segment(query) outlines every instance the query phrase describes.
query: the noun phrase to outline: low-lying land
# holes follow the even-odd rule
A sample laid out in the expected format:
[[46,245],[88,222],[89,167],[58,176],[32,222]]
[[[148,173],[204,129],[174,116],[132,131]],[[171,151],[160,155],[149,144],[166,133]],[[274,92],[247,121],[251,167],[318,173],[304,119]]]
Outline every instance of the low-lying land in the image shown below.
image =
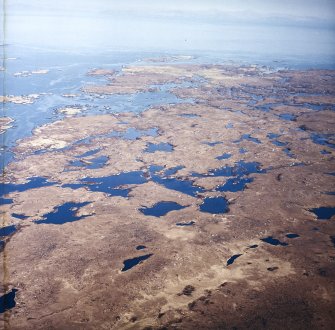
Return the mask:
[[[19,141],[14,151],[17,159],[7,167],[3,183],[2,200],[3,227],[0,231],[3,261],[1,270],[5,283],[1,299],[7,299],[1,315],[11,329],[228,329],[236,328],[301,329],[331,329],[335,321],[333,310],[335,298],[334,152],[335,144],[334,82],[335,72],[327,70],[289,71],[269,71],[266,67],[248,66],[170,64],[128,66],[120,71],[96,69],[88,74],[100,77],[98,83],[83,86],[83,92],[93,95],[138,93],[158,89],[167,84],[175,95],[191,102],[154,106],[141,113],[127,113],[69,117],[36,129],[31,137]],[[70,115],[79,113],[75,107],[67,107],[63,112]],[[100,84],[102,75],[107,84]]]

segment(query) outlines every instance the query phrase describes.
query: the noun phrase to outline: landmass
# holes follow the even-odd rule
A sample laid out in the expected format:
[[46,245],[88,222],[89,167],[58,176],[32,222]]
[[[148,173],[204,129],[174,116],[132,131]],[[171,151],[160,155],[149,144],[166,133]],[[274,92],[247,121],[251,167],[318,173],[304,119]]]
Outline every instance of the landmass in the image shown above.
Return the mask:
[[[6,256],[7,292],[1,293],[15,300],[16,305],[5,312],[11,329],[225,329],[254,328],[331,329],[335,321],[333,310],[335,298],[334,280],[335,242],[334,159],[335,137],[334,88],[335,70],[271,70],[260,66],[167,64],[162,65],[146,65],[123,67],[119,73],[96,69],[88,74],[103,76],[107,83],[82,86],[83,92],[94,96],[146,92],[168,85],[171,92],[185,102],[153,106],[140,113],[129,112],[69,117],[36,128],[31,136],[19,141],[14,149],[15,160],[8,165],[3,180],[3,223],[9,234],[3,236],[3,252]],[[77,108],[63,108],[65,114]]]
[[24,104],[33,104],[39,97],[39,95],[37,94],[29,94],[31,95],[13,96],[15,95],[0,96],[0,103],[5,103]]
[[73,106],[69,106],[58,109],[57,112],[63,114],[67,116],[71,116],[79,114],[83,111],[83,107],[82,106],[78,106],[74,105]]
[[13,75],[16,77],[27,77],[32,75],[39,74],[37,75],[45,74],[49,73],[49,70],[45,69],[37,69],[39,70],[26,71],[26,70],[14,73]]
[[9,117],[0,117],[0,134],[1,134],[5,133],[8,129],[12,127],[11,124],[13,121],[13,119]]

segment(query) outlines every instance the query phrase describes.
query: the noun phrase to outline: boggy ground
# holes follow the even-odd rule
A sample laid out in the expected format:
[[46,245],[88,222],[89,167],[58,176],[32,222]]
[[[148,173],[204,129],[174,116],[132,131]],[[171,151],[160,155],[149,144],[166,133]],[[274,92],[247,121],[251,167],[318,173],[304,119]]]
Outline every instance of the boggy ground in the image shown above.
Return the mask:
[[[1,271],[3,275],[2,302],[7,299],[1,315],[4,327],[11,329],[281,329],[331,329],[335,321],[333,310],[335,298],[334,151],[334,72],[325,70],[297,71],[270,71],[266,68],[229,66],[169,65],[128,67],[119,72],[96,69],[93,75],[106,77],[107,85],[83,86],[83,92],[95,94],[141,92],[169,83],[173,93],[182,98],[193,98],[191,103],[164,105],[149,109],[141,114],[129,113],[69,118],[37,128],[31,137],[20,141],[15,149],[16,159],[5,171],[2,213],[3,235]],[[168,209],[157,211],[162,205]]]

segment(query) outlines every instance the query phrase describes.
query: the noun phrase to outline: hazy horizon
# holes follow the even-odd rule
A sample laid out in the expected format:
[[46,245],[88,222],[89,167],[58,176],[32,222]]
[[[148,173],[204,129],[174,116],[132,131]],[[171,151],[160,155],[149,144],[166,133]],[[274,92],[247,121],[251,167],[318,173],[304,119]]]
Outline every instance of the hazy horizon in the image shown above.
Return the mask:
[[122,2],[102,0],[93,2],[88,0],[76,1],[60,0],[56,3],[50,0],[33,0],[28,3],[22,0],[13,0],[4,2],[5,13],[2,17],[5,22],[5,29],[2,42],[18,45],[26,45],[67,50],[80,49],[158,51],[208,51],[254,53],[265,54],[269,56],[291,56],[332,57],[335,53],[335,5],[333,1],[326,0],[290,1],[262,1],[258,0],[237,2],[212,0],[206,1],[179,1],[160,2],[149,0],[127,0]]

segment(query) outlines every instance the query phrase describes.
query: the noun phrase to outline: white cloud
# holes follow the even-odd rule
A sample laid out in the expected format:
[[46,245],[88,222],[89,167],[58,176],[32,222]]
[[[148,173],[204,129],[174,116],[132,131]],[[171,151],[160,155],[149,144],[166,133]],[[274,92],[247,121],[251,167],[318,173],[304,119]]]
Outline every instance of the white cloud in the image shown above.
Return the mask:
[[92,15],[99,13],[114,13],[129,12],[133,14],[146,16],[157,15],[169,15],[176,14],[188,16],[205,16],[217,14],[225,15],[231,15],[242,18],[247,13],[251,16],[285,16],[289,15],[293,17],[313,17],[323,19],[333,19],[335,16],[335,2],[331,0],[243,0],[234,1],[230,0],[171,0],[167,1],[147,0],[59,0],[11,0],[7,2],[8,14],[14,14],[18,13],[25,14],[44,14],[48,13],[68,15],[81,15],[85,13]]

